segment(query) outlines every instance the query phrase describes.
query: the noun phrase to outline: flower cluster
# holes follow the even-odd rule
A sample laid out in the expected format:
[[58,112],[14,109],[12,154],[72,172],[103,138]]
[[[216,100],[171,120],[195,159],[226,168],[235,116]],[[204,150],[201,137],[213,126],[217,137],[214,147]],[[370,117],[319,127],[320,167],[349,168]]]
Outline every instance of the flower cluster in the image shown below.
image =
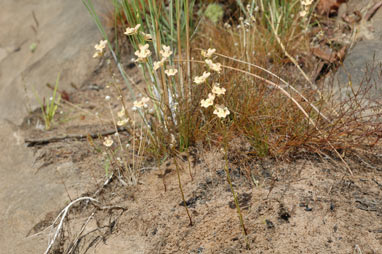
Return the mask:
[[[124,34],[128,36],[129,36],[133,35],[138,34],[139,29],[141,26],[141,24],[138,24],[134,27],[130,28],[126,28],[126,30]],[[152,38],[151,34],[147,34],[142,31],[139,33],[143,36],[144,40],[148,41],[152,40]]]
[[[154,61],[153,66],[153,70],[156,71],[161,67],[164,65],[164,64],[173,53],[173,52],[170,47],[171,46],[162,45],[162,49],[160,50],[160,54],[162,58],[160,61]],[[151,54],[151,50],[150,52],[148,43],[143,45],[139,45],[139,50],[135,51],[135,54],[138,58],[134,61],[139,62],[146,62],[147,58],[152,55]],[[131,27],[126,28],[126,30],[124,34],[129,36],[133,35],[138,34],[142,35],[144,40],[148,41],[152,40],[152,36],[151,34],[147,34],[142,31],[138,32],[142,24],[138,24],[134,27],[129,28]],[[165,71],[165,72],[168,77],[175,76],[178,70],[174,69],[169,69]]]
[[208,59],[205,60],[205,61],[209,68],[214,71],[218,73],[219,74],[220,74],[222,67],[221,69],[221,64],[219,63],[213,63],[212,60]]
[[[164,65],[164,64],[173,53],[170,47],[171,46],[162,45],[162,49],[160,50],[160,54],[162,57],[163,58],[159,61],[155,61],[153,64],[153,67],[154,71],[158,70],[158,69]],[[166,75],[170,77],[173,76],[175,76],[178,71],[175,69],[167,69],[169,70],[165,70]]]
[[[156,71],[161,67],[164,65],[164,64],[172,54],[174,52],[172,52],[170,47],[165,45],[162,45],[162,49],[160,50],[160,54],[162,57],[163,58],[159,61],[154,61],[153,66],[153,70]],[[175,69],[170,69],[165,71],[168,77],[173,76],[177,73],[177,70]]]
[[301,0],[301,3],[302,9],[299,13],[300,16],[304,18],[308,13],[311,5],[313,2],[313,0]]
[[[151,55],[151,51],[149,49],[149,44],[145,44],[143,45],[138,45],[139,48],[136,52],[135,50],[135,54],[138,58],[134,61],[139,62],[145,62],[150,55]],[[138,24],[134,27],[130,27],[126,28],[125,35],[130,36],[137,34],[138,34],[141,24]],[[151,34],[147,34],[142,31],[139,33],[143,36],[144,40],[148,41],[152,40],[152,38]]]
[[146,108],[148,107],[147,102],[151,101],[150,100],[148,97],[144,97],[139,101],[134,101],[133,106],[133,110],[139,109],[142,108]]
[[210,93],[208,94],[208,98],[204,100],[203,98],[201,101],[201,106],[205,108],[209,108],[208,107],[213,105],[214,100],[216,96],[224,95],[226,91],[226,89],[224,88],[220,88],[219,84],[217,83],[215,83],[212,89],[212,93]]
[[93,56],[93,58],[95,58],[99,57],[103,55],[103,51],[105,48],[107,44],[107,40],[101,40],[98,45],[97,43],[94,47],[96,50],[96,51]]
[[126,117],[126,112],[124,108],[122,108],[121,111],[120,110],[117,114],[119,119],[117,122],[118,127],[119,126],[123,126],[127,124],[129,122],[129,118]]
[[[203,99],[200,101],[201,105],[201,107],[207,108],[214,105],[214,101],[216,97],[220,96],[225,94],[226,90],[225,88],[221,88],[219,84],[218,83],[214,83],[212,88],[211,93],[208,94],[208,98],[207,99]],[[210,69],[220,74],[222,67],[220,63],[215,63],[210,59],[212,56],[216,51],[216,49],[212,49],[210,48],[206,51],[202,50],[201,54],[205,59],[206,57],[205,62],[209,68]],[[229,116],[230,112],[227,107],[223,106],[225,105],[221,105],[215,104],[215,110],[212,112],[220,118],[225,118],[228,114]],[[204,72],[202,76],[195,76],[194,81],[196,84],[200,84],[204,83],[211,74],[210,72]]]

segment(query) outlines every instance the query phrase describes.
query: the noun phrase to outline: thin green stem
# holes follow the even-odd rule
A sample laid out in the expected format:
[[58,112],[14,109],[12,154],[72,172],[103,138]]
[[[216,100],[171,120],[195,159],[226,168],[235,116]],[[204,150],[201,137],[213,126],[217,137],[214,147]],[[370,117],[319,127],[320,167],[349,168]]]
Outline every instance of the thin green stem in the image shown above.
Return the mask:
[[228,164],[228,151],[227,130],[225,127],[224,140],[225,160],[225,167],[224,167],[226,174],[226,178],[228,183],[230,187],[231,192],[233,196],[238,216],[243,233],[245,240],[247,249],[250,249],[250,247],[248,239],[247,231],[245,227],[244,221],[240,207],[238,200],[237,194],[234,189],[233,187]]
[[184,194],[180,177],[180,171],[178,163],[176,159],[176,154],[174,157],[174,162],[176,166],[176,168],[178,180],[179,187],[181,194],[184,206],[190,222],[189,225],[192,226],[193,224],[192,219],[189,212],[187,205],[187,202],[185,200]]

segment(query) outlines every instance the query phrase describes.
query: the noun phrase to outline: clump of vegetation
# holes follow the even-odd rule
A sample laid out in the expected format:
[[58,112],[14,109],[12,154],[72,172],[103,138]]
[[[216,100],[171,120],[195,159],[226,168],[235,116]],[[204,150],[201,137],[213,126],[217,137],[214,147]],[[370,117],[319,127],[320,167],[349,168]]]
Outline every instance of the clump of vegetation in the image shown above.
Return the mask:
[[45,130],[49,130],[51,128],[54,118],[55,115],[58,108],[61,97],[57,92],[58,90],[60,74],[58,74],[56,82],[53,91],[52,95],[47,101],[44,97],[41,101],[41,99],[39,99],[42,114],[45,125]]
[[[317,89],[296,59],[298,55],[308,51],[309,39],[305,34],[310,25],[310,16],[313,1],[250,1],[247,5],[238,0],[242,15],[237,21],[231,20],[221,25],[218,21],[223,16],[219,8],[204,13],[216,24],[202,23],[195,27],[199,20],[193,20],[196,1],[141,1],[137,0],[114,2],[118,7],[118,11],[122,10],[126,20],[124,35],[128,37],[134,50],[135,62],[139,66],[147,84],[142,97],[137,97],[131,82],[115,53],[117,49],[111,43],[92,5],[91,0],[83,0],[99,28],[104,39],[96,48],[95,57],[102,57],[105,47],[109,49],[127,86],[134,104],[132,109],[125,108],[125,97],[121,99],[122,108],[118,121],[114,121],[115,126],[123,126],[132,132],[133,154],[150,156],[159,162],[166,158],[187,150],[198,142],[205,146],[222,146],[229,154],[229,143],[237,137],[243,138],[252,145],[248,154],[254,157],[270,157],[287,159],[302,151],[328,156],[332,155],[341,161],[346,169],[351,171],[343,155],[356,151],[370,149],[378,143],[382,125],[378,124],[369,129],[369,119],[376,116],[365,116],[366,109],[359,107],[362,97],[357,96],[345,101],[337,101],[329,94]],[[120,172],[126,169],[129,183],[137,183],[137,171],[125,161],[119,167]],[[244,223],[237,201],[236,203],[242,229],[245,235]],[[230,184],[236,202],[236,195],[227,171],[227,180]],[[109,149],[113,143],[106,139],[104,145]],[[119,139],[118,145],[121,152],[125,146]],[[298,77],[294,74],[296,69],[302,74]],[[208,10],[217,6],[210,3]],[[113,161],[114,156],[111,152],[109,156]],[[135,135],[137,128],[140,135]]]
[[215,24],[222,20],[224,13],[223,7],[220,4],[212,3],[208,5],[204,13],[205,16]]

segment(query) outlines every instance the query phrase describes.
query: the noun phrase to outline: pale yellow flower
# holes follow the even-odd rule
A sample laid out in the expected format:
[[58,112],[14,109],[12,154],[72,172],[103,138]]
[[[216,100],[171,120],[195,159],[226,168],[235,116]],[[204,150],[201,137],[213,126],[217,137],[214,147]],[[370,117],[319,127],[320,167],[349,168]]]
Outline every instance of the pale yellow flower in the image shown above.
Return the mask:
[[194,82],[197,84],[199,84],[204,83],[209,76],[210,76],[210,72],[204,72],[202,76],[197,76],[194,78]]
[[119,126],[123,126],[127,124],[129,121],[129,119],[127,118],[123,118],[125,119],[122,119],[118,121],[117,122],[118,127]]
[[224,23],[224,27],[227,29],[231,28],[231,25],[228,23]]
[[137,108],[147,107],[147,104],[146,104],[150,99],[148,97],[144,97],[139,101],[134,101],[133,106]]
[[97,51],[93,54],[93,58],[101,57],[103,54],[103,52]]
[[119,118],[124,118],[125,116],[125,109],[123,108],[122,107],[121,112],[120,110],[117,114]]
[[307,6],[311,5],[313,2],[313,0],[301,0],[301,4]]
[[207,52],[203,50],[201,51],[201,55],[206,58],[210,58],[216,51],[217,50],[213,48],[209,48],[207,51]]
[[160,54],[161,54],[163,58],[166,58],[170,57],[173,52],[171,50],[170,46],[162,45],[162,49],[164,50],[160,50]]
[[107,40],[101,40],[98,45],[97,43],[94,47],[96,50],[102,53],[107,44]]
[[307,15],[307,11],[303,10],[299,12],[299,14],[301,17],[305,17]]
[[177,74],[178,70],[176,69],[167,69],[169,70],[165,70],[166,75],[170,77],[173,76],[175,76]]
[[213,93],[219,96],[220,95],[224,95],[226,91],[226,89],[224,88],[220,88],[218,83],[215,83],[212,89],[212,93]]
[[103,56],[103,51],[107,44],[107,40],[101,40],[98,45],[97,43],[94,47],[96,50],[97,51],[93,54],[93,58],[95,58]]
[[205,62],[207,63],[208,67],[214,71],[215,71],[220,74],[222,67],[221,69],[221,64],[219,63],[213,63],[212,60],[208,59],[206,59]]
[[225,118],[228,114],[229,116],[230,112],[227,107],[226,107],[223,105],[216,105],[213,114],[217,115],[220,118]]
[[107,147],[111,147],[113,143],[113,142],[112,138],[108,137],[105,137],[104,140],[103,145]]
[[299,12],[299,14],[301,17],[305,17],[308,13],[310,8],[310,6],[313,2],[313,0],[301,0],[301,4],[303,9]]
[[139,50],[136,51],[135,54],[138,58],[136,61],[139,62],[144,62],[148,56],[149,57],[151,55],[151,51],[149,49],[149,44],[144,44],[146,45],[139,45]]
[[152,35],[151,34],[147,34],[143,32],[141,32],[141,35],[145,38],[143,39],[149,41],[152,40]]
[[208,99],[214,100],[215,98],[215,94],[211,93],[213,94],[209,93],[208,95]]
[[215,98],[215,95],[210,93],[208,94],[208,98],[204,100],[203,98],[201,101],[201,106],[205,108],[209,108],[207,107],[212,106]]
[[141,25],[142,24],[138,24],[133,28],[126,28],[126,30],[124,34],[127,35],[133,35],[137,33]]
[[159,61],[154,61],[153,66],[154,71],[158,70],[162,65],[163,67],[164,60],[166,59],[163,59]]

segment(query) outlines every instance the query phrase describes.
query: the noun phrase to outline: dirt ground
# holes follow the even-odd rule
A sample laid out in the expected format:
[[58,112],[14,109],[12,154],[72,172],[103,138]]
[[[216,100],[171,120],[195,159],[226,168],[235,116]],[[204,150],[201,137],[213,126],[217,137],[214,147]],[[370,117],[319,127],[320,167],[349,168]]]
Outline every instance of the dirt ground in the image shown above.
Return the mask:
[[[195,148],[189,157],[183,156],[181,178],[187,203],[193,223],[191,227],[184,207],[179,189],[176,168],[171,160],[164,163],[159,169],[149,163],[141,171],[139,184],[134,187],[123,186],[115,177],[108,185],[102,186],[103,165],[99,160],[99,155],[84,141],[68,141],[62,142],[53,142],[37,148],[37,153],[44,163],[73,163],[79,170],[75,173],[88,175],[90,183],[87,190],[79,196],[91,196],[98,190],[103,190],[95,196],[106,209],[101,209],[90,204],[80,203],[73,208],[69,215],[64,228],[64,234],[56,248],[64,253],[76,242],[79,253],[345,253],[381,253],[382,239],[382,176],[381,157],[374,157],[373,166],[364,164],[358,158],[347,159],[353,170],[353,177],[337,162],[307,154],[288,163],[271,160],[251,161],[244,164],[240,163],[248,151],[248,145],[238,140],[230,145],[235,150],[240,146],[240,154],[232,153],[229,158],[230,173],[234,183],[234,187],[239,194],[239,202],[242,209],[251,249],[247,250],[224,169],[224,153],[218,149],[210,151]],[[46,213],[45,219],[36,225],[29,234],[36,234],[51,224],[59,210]],[[87,225],[79,242],[77,233],[84,223]],[[85,125],[77,130],[91,132]],[[76,194],[69,191],[68,195],[77,198]],[[52,129],[52,135],[62,132]]]
[[[178,178],[173,160],[168,160],[158,167],[153,161],[145,161],[139,171],[139,183],[135,186],[127,186],[116,177],[109,178],[105,176],[105,162],[99,152],[87,141],[86,134],[94,135],[94,143],[101,145],[102,139],[96,136],[115,135],[108,104],[104,96],[111,95],[111,110],[117,112],[121,107],[112,87],[107,86],[111,82],[115,82],[125,89],[118,75],[111,78],[116,68],[105,59],[93,66],[90,76],[78,83],[74,88],[68,89],[69,103],[63,103],[56,117],[56,125],[49,131],[40,130],[42,123],[41,112],[38,108],[24,118],[20,125],[16,124],[20,145],[24,140],[29,147],[24,163],[18,159],[17,167],[25,168],[23,163],[33,165],[28,169],[33,173],[18,181],[27,185],[38,185],[31,176],[41,180],[41,185],[60,185],[60,191],[49,193],[49,189],[41,189],[38,195],[48,196],[52,204],[43,210],[36,204],[30,208],[39,212],[19,213],[12,223],[23,224],[21,217],[39,214],[22,229],[28,242],[38,242],[38,252],[28,252],[27,246],[13,253],[39,253],[47,248],[47,241],[54,231],[50,227],[59,213],[72,201],[80,197],[92,197],[100,202],[81,201],[72,206],[64,222],[62,230],[50,253],[100,253],[104,254],[131,253],[313,253],[382,254],[382,152],[373,151],[366,162],[363,158],[368,155],[347,157],[347,161],[351,167],[353,176],[338,161],[312,154],[300,154],[286,163],[272,159],[248,160],[249,145],[239,139],[230,143],[229,169],[242,211],[250,249],[246,245],[224,169],[225,164],[223,152],[217,148],[209,149],[195,147],[179,161],[182,169],[180,175],[192,223],[187,215],[178,186]],[[129,65],[128,72],[138,85],[138,90],[144,86],[135,66]],[[29,195],[20,187],[21,196],[16,191],[8,198],[21,200]],[[10,237],[2,237],[0,247],[13,243]],[[122,131],[120,136],[127,138],[129,134]],[[53,174],[52,178],[44,177]]]
[[[230,171],[243,213],[251,250],[247,249],[224,170],[224,153],[218,149],[207,150],[194,147],[189,157],[183,155],[181,178],[187,203],[193,223],[192,227],[183,204],[174,163],[171,159],[159,167],[147,160],[140,171],[139,184],[134,187],[126,187],[116,178],[104,185],[105,177],[104,162],[86,140],[85,135],[113,130],[112,125],[103,123],[102,119],[110,123],[110,115],[105,96],[113,93],[107,85],[111,72],[106,62],[96,75],[70,96],[70,102],[81,107],[63,106],[56,120],[65,119],[49,132],[33,128],[42,119],[38,110],[24,119],[22,127],[38,161],[39,174],[43,174],[49,165],[70,165],[76,169],[74,173],[84,179],[80,189],[66,185],[68,202],[82,196],[90,196],[99,200],[103,208],[84,202],[77,203],[69,213],[61,237],[54,247],[57,253],[67,253],[74,245],[77,253],[271,253],[382,253],[382,157],[373,155],[367,163],[360,157],[348,157],[347,161],[353,170],[353,176],[349,174],[340,162],[310,154],[301,154],[288,163],[268,159],[260,160],[247,160],[246,154],[250,152],[250,146],[243,141],[237,140],[230,144],[232,151],[229,158]],[[47,212],[42,220],[34,226],[28,234],[32,237],[46,237],[50,232],[49,227],[65,204],[56,210]],[[118,99],[112,98],[111,108],[116,112],[120,109]],[[128,70],[133,77],[138,71],[134,67]],[[66,173],[64,168],[62,180],[65,185]],[[97,144],[102,144],[102,139],[94,139]],[[135,75],[135,80],[140,83],[139,75]],[[56,142],[53,137],[63,137]],[[71,117],[70,121],[65,121],[66,117]],[[127,134],[120,132],[122,137]]]

